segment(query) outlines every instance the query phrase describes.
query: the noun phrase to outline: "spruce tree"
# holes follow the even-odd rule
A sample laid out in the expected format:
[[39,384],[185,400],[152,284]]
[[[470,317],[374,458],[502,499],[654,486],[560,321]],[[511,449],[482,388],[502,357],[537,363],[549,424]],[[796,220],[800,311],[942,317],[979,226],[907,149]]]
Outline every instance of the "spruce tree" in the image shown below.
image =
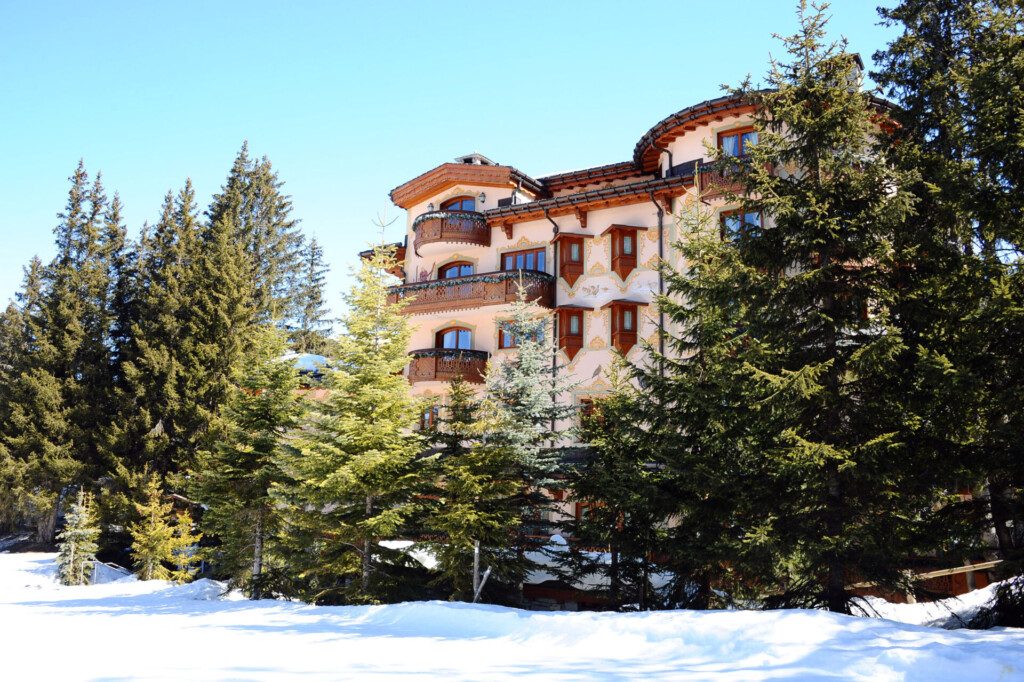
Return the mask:
[[65,526],[57,536],[58,542],[57,563],[59,581],[65,585],[84,585],[92,583],[94,578],[97,544],[99,533],[93,509],[93,495],[80,488],[76,499],[65,516]]
[[[1019,57],[1024,39],[1024,12],[1018,3],[990,1],[913,0],[879,11],[887,24],[901,27],[901,35],[875,57],[882,67],[874,77],[901,106],[893,114],[899,124],[888,136],[902,166],[920,169],[922,178],[915,190],[922,200],[920,218],[908,227],[897,246],[901,258],[915,257],[917,267],[901,269],[898,285],[905,294],[895,317],[902,333],[920,349],[919,356],[937,368],[930,383],[909,387],[932,428],[921,433],[920,448],[947,454],[948,478],[962,486],[970,483],[979,505],[975,516],[980,530],[994,527],[999,555],[1014,560],[1024,547],[1024,458],[1018,434],[1024,422],[1019,396],[1024,380],[1024,365],[1017,350],[1024,336],[1024,286],[1019,268],[1024,221],[1018,206],[1024,178],[1024,144],[1020,140],[1019,112],[1024,100],[1019,84],[1024,77],[1024,64]],[[979,549],[975,543],[961,543],[967,549]]]
[[581,440],[589,445],[589,457],[567,470],[567,484],[573,498],[586,511],[568,525],[573,543],[561,559],[572,580],[586,589],[597,583],[598,588],[588,590],[604,598],[611,608],[620,609],[629,604],[641,611],[656,608],[667,600],[655,587],[654,575],[665,568],[656,564],[656,557],[665,556],[669,509],[663,491],[666,483],[664,467],[654,466],[645,425],[638,417],[643,413],[645,396],[632,385],[623,371],[612,371],[612,389],[609,395],[595,401],[592,413],[582,417]]
[[380,247],[360,266],[352,289],[344,298],[349,312],[341,319],[343,332],[338,344],[337,362],[327,373],[328,398],[310,406],[310,415],[303,427],[303,437],[280,457],[280,466],[290,481],[275,488],[286,509],[289,535],[305,544],[290,554],[310,586],[309,598],[315,602],[333,601],[368,602],[386,598],[392,587],[391,564],[398,556],[377,543],[397,537],[416,506],[413,494],[420,486],[415,459],[421,448],[421,438],[411,430],[417,418],[417,402],[411,398],[403,371],[408,361],[406,351],[410,328],[399,304],[388,303],[389,270],[394,262],[394,248]]
[[17,296],[24,326],[20,352],[9,372],[15,381],[9,386],[9,404],[4,411],[2,433],[13,502],[19,517],[35,525],[37,541],[52,542],[57,517],[59,499],[62,490],[79,479],[84,467],[74,453],[73,430],[68,401],[68,384],[61,370],[64,365],[54,342],[49,311],[54,304],[53,295],[47,282],[47,271],[38,259],[33,259],[26,271],[24,288]]
[[302,239],[297,220],[291,217],[291,199],[282,193],[283,184],[267,157],[257,160],[249,158],[247,142],[242,144],[220,194],[215,195],[207,213],[207,219],[211,225],[223,222],[234,226],[234,238],[246,255],[248,263],[246,279],[252,288],[252,299],[259,322],[291,320],[296,312],[295,282],[300,281]]
[[437,449],[436,464],[429,473],[436,478],[438,486],[425,522],[428,535],[439,537],[430,545],[437,560],[438,582],[450,585],[450,599],[468,601],[474,598],[474,586],[480,581],[480,575],[473,576],[474,566],[481,572],[499,567],[499,550],[514,537],[519,524],[515,508],[509,503],[520,489],[513,475],[513,462],[495,449],[481,449],[478,428],[480,404],[469,384],[460,376],[450,382],[446,404],[440,409],[437,426],[432,439]]
[[171,580],[177,583],[185,583],[191,581],[199,570],[198,566],[203,556],[199,546],[204,534],[195,531],[195,524],[190,512],[179,512],[175,514],[174,531],[170,562],[174,565],[174,569],[171,573]]
[[517,347],[503,359],[493,359],[488,365],[479,423],[481,456],[508,464],[508,475],[517,485],[517,492],[504,503],[515,516],[518,528],[506,544],[491,549],[495,554],[494,581],[503,585],[515,600],[521,601],[523,585],[530,571],[538,566],[535,552],[541,552],[553,527],[551,490],[565,485],[559,479],[562,469],[563,447],[571,442],[572,428],[564,422],[573,418],[576,408],[568,398],[572,389],[562,366],[557,361],[557,352],[550,331],[550,318],[541,313],[520,287],[518,298],[511,306],[510,318],[503,323],[505,332],[516,339]]
[[210,450],[202,452],[193,483],[196,498],[207,507],[202,520],[205,529],[220,542],[216,552],[217,570],[241,586],[252,599],[259,599],[265,592],[265,568],[272,562],[278,569],[281,564],[280,552],[275,555],[273,544],[281,527],[280,510],[271,495],[271,486],[285,481],[277,465],[289,434],[297,424],[302,407],[297,391],[297,374],[291,363],[280,361],[286,347],[281,334],[271,327],[259,327],[250,341],[253,347],[248,351],[246,366],[226,408],[219,437]]
[[154,473],[146,479],[142,502],[135,502],[135,508],[139,519],[128,527],[132,540],[131,550],[136,574],[143,580],[169,580],[174,576],[166,564],[173,564],[176,558],[175,552],[180,546],[177,541],[175,525],[171,523],[173,505],[169,502],[162,502],[163,494],[158,477]]
[[740,319],[747,347],[741,351],[749,412],[740,417],[765,463],[762,480],[774,488],[775,502],[763,510],[763,520],[748,532],[747,545],[769,545],[778,557],[779,604],[821,604],[833,611],[847,610],[848,584],[862,578],[894,583],[909,556],[928,548],[920,520],[939,499],[929,470],[922,471],[905,441],[914,424],[892,379],[907,348],[890,315],[895,237],[913,214],[913,198],[907,188],[914,176],[895,168],[884,146],[874,143],[882,113],[868,94],[860,91],[855,59],[842,44],[826,43],[824,8],[800,3],[800,32],[783,40],[790,61],[771,65],[767,90],[742,92],[756,107],[753,121],[760,134],[746,161],[721,159],[744,185],[743,216],[759,213],[764,221],[745,220],[730,236],[742,264],[755,270],[736,280],[735,295],[748,303]]
[[323,250],[315,238],[309,241],[302,250],[302,266],[295,291],[296,303],[296,316],[291,329],[290,339],[293,350],[300,353],[326,354],[331,326],[324,299],[324,289],[328,268],[323,261]]

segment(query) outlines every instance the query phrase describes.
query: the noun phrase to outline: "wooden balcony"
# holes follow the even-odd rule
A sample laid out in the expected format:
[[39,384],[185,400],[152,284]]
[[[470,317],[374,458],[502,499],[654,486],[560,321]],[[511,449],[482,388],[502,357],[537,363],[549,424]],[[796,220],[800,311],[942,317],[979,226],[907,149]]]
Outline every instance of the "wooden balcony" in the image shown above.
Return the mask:
[[462,376],[465,381],[476,383],[482,383],[489,353],[485,351],[474,350],[440,349],[413,350],[410,354],[412,358],[409,366],[408,379],[413,384],[426,381],[436,381],[447,382],[458,376]]
[[527,299],[547,308],[553,307],[554,293],[553,277],[545,273],[526,270],[485,273],[455,278],[429,281],[393,287],[389,295],[389,302],[394,303],[400,300],[409,300],[404,310],[408,314],[420,314],[503,304],[517,300],[520,280],[526,291]]
[[421,215],[413,222],[413,229],[415,233],[413,244],[416,255],[439,254],[445,252],[447,244],[460,243],[484,246],[490,246],[490,229],[482,213],[469,211],[433,211]]

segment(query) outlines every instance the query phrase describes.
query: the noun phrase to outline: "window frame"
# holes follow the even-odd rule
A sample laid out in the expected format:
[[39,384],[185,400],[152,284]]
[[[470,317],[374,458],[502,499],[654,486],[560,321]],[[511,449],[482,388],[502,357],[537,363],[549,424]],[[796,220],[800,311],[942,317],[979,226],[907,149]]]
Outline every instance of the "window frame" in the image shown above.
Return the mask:
[[[473,333],[471,329],[463,326],[446,327],[435,332],[435,348],[443,350],[473,350]],[[444,346],[444,337],[450,332],[456,332],[455,340],[456,346],[452,348]],[[468,336],[468,347],[463,348],[458,345],[460,342],[460,332],[465,332]]]
[[[510,251],[501,253],[500,270],[504,272],[512,272],[520,270],[525,271],[546,272],[546,253],[547,249],[544,247],[535,247],[535,248]],[[521,255],[525,267],[527,258],[534,255],[534,264],[540,267],[532,268],[523,267],[521,268],[516,267],[508,268],[506,266],[508,258],[513,258],[513,266],[517,258]]]
[[[727,157],[741,159],[748,156],[744,142],[744,136],[750,133],[759,134],[754,126],[748,125],[723,131],[717,132],[717,148]],[[724,154],[723,138],[737,137],[737,148],[738,152],[736,155],[728,154]],[[755,140],[754,144],[758,144]]]
[[[459,195],[461,196],[452,197],[440,203],[439,211],[463,212],[475,212],[476,208],[476,198],[469,195]],[[467,201],[471,202],[472,206],[468,209],[461,206]],[[460,206],[457,208],[452,208],[456,203]]]
[[[459,277],[472,276],[475,272],[475,265],[468,261],[455,261],[450,263],[446,263],[438,267],[437,279],[440,280],[451,279]],[[459,274],[454,277],[447,277],[446,274],[449,270],[456,267],[459,267]],[[466,274],[461,273],[462,269],[467,267],[472,271]]]
[[[721,211],[719,215],[720,239],[724,242],[732,242],[746,238],[749,232],[746,225],[755,225],[755,223],[747,223],[747,216],[753,215],[757,216],[756,228],[763,229],[764,223],[763,212],[759,211],[745,211],[741,208],[735,209]],[[735,239],[729,237],[733,233],[727,228],[726,220],[737,216],[741,216],[740,230]]]

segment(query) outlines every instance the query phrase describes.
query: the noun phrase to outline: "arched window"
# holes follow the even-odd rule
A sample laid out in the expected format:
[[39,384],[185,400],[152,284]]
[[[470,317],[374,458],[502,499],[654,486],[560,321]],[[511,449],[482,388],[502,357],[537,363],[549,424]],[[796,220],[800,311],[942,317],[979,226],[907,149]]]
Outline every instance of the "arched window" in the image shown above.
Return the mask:
[[458,327],[453,327],[437,331],[435,339],[435,346],[438,348],[468,350],[472,349],[472,335],[469,329]]
[[470,196],[460,196],[445,201],[441,203],[440,210],[445,211],[475,211],[475,199]]
[[474,274],[474,267],[471,263],[463,261],[458,261],[441,266],[438,271],[438,279],[449,279],[457,277],[468,276]]

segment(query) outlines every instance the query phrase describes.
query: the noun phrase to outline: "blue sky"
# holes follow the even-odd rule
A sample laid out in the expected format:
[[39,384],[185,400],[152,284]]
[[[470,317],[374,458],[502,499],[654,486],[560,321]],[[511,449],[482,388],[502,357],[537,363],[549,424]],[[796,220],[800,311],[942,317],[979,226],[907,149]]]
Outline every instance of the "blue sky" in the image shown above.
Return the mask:
[[[101,169],[109,193],[120,191],[131,233],[157,216],[162,196],[191,177],[203,205],[220,186],[243,139],[254,154],[269,156],[285,183],[305,232],[320,239],[332,268],[328,299],[336,308],[356,253],[379,236],[371,221],[382,210],[399,215],[386,194],[396,185],[460,154],[476,151],[535,176],[629,159],[637,139],[658,120],[683,107],[721,94],[720,85],[765,73],[769,53],[781,51],[771,33],[793,33],[795,3],[788,0],[718,0],[714,2],[320,2],[17,2],[5,0],[0,11],[0,302],[12,296],[20,285],[23,265],[36,253],[46,261],[53,256],[52,229],[66,200],[67,178],[82,157],[91,173]],[[832,34],[845,36],[866,61],[895,35],[878,24],[875,0],[841,0],[830,7]],[[398,240],[404,223],[399,219],[386,236]]]

